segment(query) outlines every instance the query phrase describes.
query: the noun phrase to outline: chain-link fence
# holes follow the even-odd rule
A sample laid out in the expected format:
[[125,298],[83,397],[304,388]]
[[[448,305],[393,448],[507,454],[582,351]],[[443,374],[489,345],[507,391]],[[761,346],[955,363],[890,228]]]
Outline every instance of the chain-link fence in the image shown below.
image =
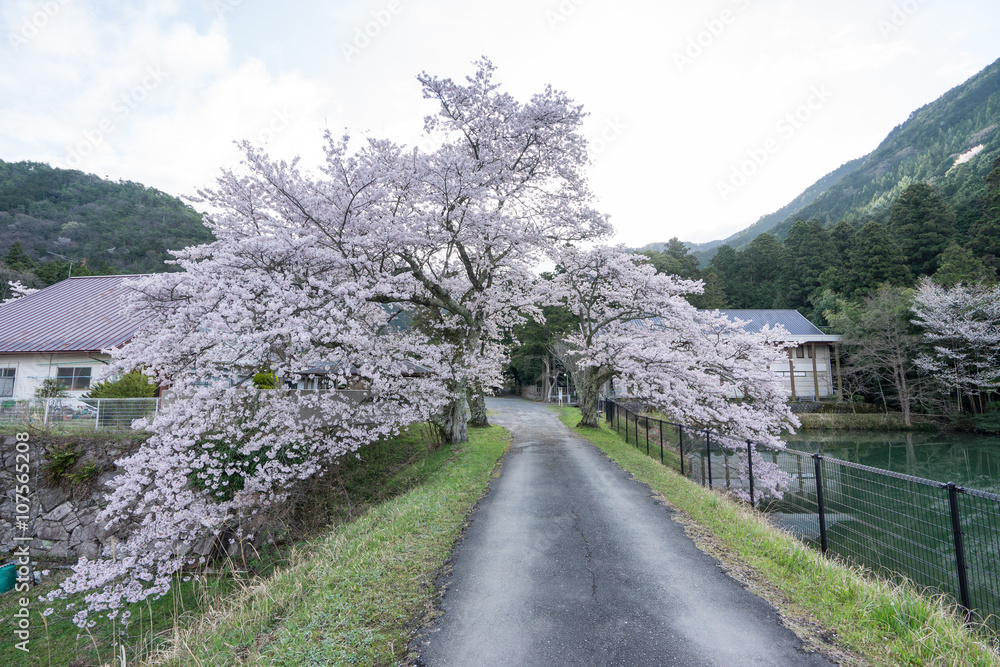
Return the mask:
[[21,401],[8,400],[0,402],[0,425],[22,425],[50,429],[88,429],[92,430],[107,429],[129,430],[134,420],[142,418],[153,419],[158,411],[160,398],[148,398],[88,399],[84,398],[43,398]]
[[[697,429],[637,414],[612,401],[605,401],[604,410],[608,425],[631,443],[695,481],[712,488],[726,488],[760,508],[775,523],[815,547],[890,577],[902,576],[934,593],[945,593],[964,606],[968,618],[1000,631],[1000,535],[1000,495],[984,492],[785,448],[777,449],[762,443],[752,443],[757,455],[751,457],[751,443],[740,444],[704,429]],[[779,497],[759,497],[751,462],[763,460],[774,464],[784,473],[786,485]]]

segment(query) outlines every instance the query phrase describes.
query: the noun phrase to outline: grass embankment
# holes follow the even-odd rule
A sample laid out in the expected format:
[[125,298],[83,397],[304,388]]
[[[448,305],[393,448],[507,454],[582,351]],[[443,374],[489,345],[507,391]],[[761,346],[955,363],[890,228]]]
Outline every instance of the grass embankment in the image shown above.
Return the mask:
[[175,639],[173,656],[165,664],[229,665],[390,664],[405,658],[410,634],[432,604],[433,579],[446,560],[470,509],[484,491],[494,466],[507,447],[508,435],[502,428],[470,429],[470,443],[445,447],[399,474],[420,479],[418,484],[404,494],[370,508],[365,514],[317,539],[289,559],[290,563],[266,579],[253,583],[219,607],[209,611]]
[[[827,558],[767,522],[762,516],[716,492],[712,492],[676,474],[645,454],[602,425],[601,429],[575,429],[636,478],[646,484],[696,524],[691,530],[703,548],[720,558],[729,570],[751,589],[775,605],[791,627],[806,638],[808,647],[832,654],[841,664],[906,665],[942,665],[983,666],[1000,664],[991,642],[965,629],[955,607],[939,599],[921,595],[908,586],[897,585]],[[564,425],[574,428],[581,416],[576,408],[556,408]]]
[[[12,631],[0,633],[0,665],[87,665],[156,663],[208,665],[388,664],[404,659],[411,631],[432,605],[433,578],[446,559],[472,505],[480,497],[509,439],[505,430],[496,427],[470,430],[470,443],[433,449],[421,428],[362,450],[362,460],[346,456],[334,472],[301,499],[288,522],[291,538],[312,527],[311,537],[281,549],[270,548],[224,567],[217,562],[195,580],[177,582],[171,594],[149,605],[136,605],[124,640],[127,660],[123,663],[113,637],[123,629],[104,621],[83,634],[62,613],[49,616],[47,629],[41,620],[42,603],[32,602],[31,655],[15,651]],[[18,602],[13,593],[0,597],[0,621],[7,629]],[[54,587],[54,579],[32,591],[32,600]]]
[[804,430],[856,430],[879,431],[939,431],[939,426],[928,417],[921,415],[911,415],[911,425],[906,425],[901,413],[860,413],[856,414],[846,413],[798,413],[798,417]]

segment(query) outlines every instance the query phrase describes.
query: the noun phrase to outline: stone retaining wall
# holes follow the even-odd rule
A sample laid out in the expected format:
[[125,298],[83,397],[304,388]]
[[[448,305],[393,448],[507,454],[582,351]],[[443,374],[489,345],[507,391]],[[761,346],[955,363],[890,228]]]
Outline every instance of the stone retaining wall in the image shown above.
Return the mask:
[[[106,484],[117,472],[115,461],[139,447],[140,440],[120,440],[70,435],[45,435],[31,434],[28,441],[32,497],[28,535],[35,535],[30,545],[33,556],[77,558],[83,556],[90,558],[111,554],[113,541],[121,536],[101,529],[96,522],[96,516],[105,503]],[[16,470],[17,456],[15,435],[3,435],[0,467],[0,554],[9,554],[17,544],[13,538],[22,533],[15,528],[16,501]],[[47,482],[45,471],[50,462],[47,451],[50,446],[61,447],[71,446],[81,454],[55,483]],[[88,465],[96,466],[96,474],[82,478]]]

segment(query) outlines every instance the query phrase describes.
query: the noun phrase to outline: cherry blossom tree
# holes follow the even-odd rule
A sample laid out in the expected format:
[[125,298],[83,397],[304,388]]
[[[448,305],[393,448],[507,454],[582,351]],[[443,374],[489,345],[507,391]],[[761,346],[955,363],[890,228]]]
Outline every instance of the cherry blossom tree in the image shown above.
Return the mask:
[[1000,385],[1000,286],[981,283],[970,285],[958,284],[952,287],[942,287],[926,277],[921,279],[914,297],[912,322],[923,329],[923,337],[933,350],[919,354],[916,359],[916,365],[929,373],[950,393],[954,392],[958,412],[963,411],[963,400],[968,400],[973,412],[983,411],[982,395],[996,391]]
[[[296,482],[322,472],[337,459],[412,422],[435,417],[450,441],[466,441],[466,402],[501,382],[504,337],[525,314],[536,312],[533,267],[561,244],[605,235],[610,225],[593,207],[583,170],[587,163],[586,143],[579,130],[585,113],[564,94],[547,88],[524,103],[499,90],[492,63],[484,59],[464,84],[423,74],[418,77],[425,98],[435,102],[438,112],[425,120],[429,152],[370,137],[353,151],[349,138],[326,137],[326,161],[317,173],[306,173],[297,160],[281,162],[245,142],[243,170],[224,172],[215,188],[199,193],[213,211],[209,224],[218,241],[174,254],[182,272],[154,276],[136,283],[126,311],[148,319],[145,329],[117,354],[108,374],[140,368],[162,386],[170,386],[170,399],[148,428],[154,434],[137,453],[123,460],[102,520],[110,531],[138,518],[140,527],[126,535],[113,560],[81,561],[56,596],[89,589],[88,610],[116,614],[126,603],[164,594],[172,574],[191,560],[192,546],[205,535],[247,526],[256,514],[282,501]],[[302,381],[324,385],[319,392],[297,389]]]
[[24,285],[19,281],[8,281],[8,286],[11,296],[0,303],[0,305],[10,302],[39,291],[38,289],[28,287]]
[[[149,429],[154,433],[137,452],[118,462],[123,471],[112,479],[108,504],[98,519],[107,530],[122,530],[113,559],[81,560],[53,598],[86,590],[88,607],[77,612],[77,623],[84,624],[92,612],[117,613],[127,604],[166,593],[174,573],[192,560],[192,547],[207,535],[251,530],[257,515],[283,501],[297,482],[322,473],[340,457],[399,430],[408,423],[424,420],[449,399],[444,382],[449,351],[446,345],[429,345],[426,336],[412,329],[392,326],[395,312],[372,301],[391,286],[353,280],[348,262],[319,248],[314,238],[288,233],[265,236],[219,227],[217,242],[175,253],[183,272],[160,274],[133,283],[127,313],[149,319],[142,330],[115,357],[105,374],[112,375],[139,368],[171,393]],[[323,384],[326,390],[299,390],[299,380]]]
[[756,335],[745,332],[742,321],[732,321],[715,311],[698,311],[682,297],[699,292],[702,283],[657,273],[644,257],[626,253],[623,247],[599,246],[590,251],[567,247],[556,255],[561,272],[551,282],[550,299],[563,301],[579,319],[578,331],[566,338],[593,372],[590,381],[580,388],[584,426],[596,426],[596,399],[600,386],[614,378],[635,394],[671,414],[707,426],[723,429],[735,436],[769,439],[786,423],[793,421],[780,383],[768,367],[784,360],[785,330],[766,328]]
[[[551,282],[550,300],[563,302],[580,319],[579,330],[565,339],[576,351],[579,366],[586,371],[577,379],[583,416],[580,426],[597,426],[597,400],[600,387],[610,379],[654,409],[694,427],[711,428],[741,442],[749,439],[783,447],[778,435],[783,427],[799,425],[787,406],[784,390],[770,366],[784,360],[785,330],[765,328],[759,333],[747,333],[743,327],[747,322],[731,320],[715,311],[698,311],[683,296],[700,291],[701,283],[658,273],[643,257],[625,253],[622,247],[599,246],[589,251],[568,247],[558,253],[559,274]],[[778,470],[755,466],[755,472],[774,489],[780,484]]]
[[257,235],[288,232],[315,237],[318,248],[349,261],[357,279],[378,282],[391,278],[391,287],[374,300],[432,312],[437,334],[455,343],[454,376],[448,381],[452,398],[439,420],[449,440],[466,440],[466,389],[486,389],[499,383],[502,356],[496,346],[534,300],[530,296],[533,268],[558,244],[600,236],[610,231],[607,220],[589,205],[592,199],[583,170],[587,164],[586,142],[579,130],[586,114],[564,94],[549,87],[524,103],[501,91],[494,79],[495,66],[482,58],[475,74],[462,83],[425,74],[418,76],[425,98],[436,103],[438,113],[425,118],[426,143],[440,146],[430,153],[402,147],[383,140],[369,139],[358,152],[350,152],[347,139],[327,137],[326,162],[319,175],[304,174],[296,163],[277,162],[245,144],[247,175],[226,174],[218,189],[203,193],[205,200],[223,212],[219,224],[253,229]]

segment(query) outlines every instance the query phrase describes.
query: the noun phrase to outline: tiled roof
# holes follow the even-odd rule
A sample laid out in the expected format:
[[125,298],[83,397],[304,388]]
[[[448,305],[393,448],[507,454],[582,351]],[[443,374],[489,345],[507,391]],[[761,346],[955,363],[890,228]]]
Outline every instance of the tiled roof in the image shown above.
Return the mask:
[[743,329],[749,332],[759,332],[765,325],[774,326],[780,324],[793,336],[824,336],[823,332],[798,311],[790,309],[720,309],[719,312],[730,318],[749,321]]
[[127,342],[141,326],[142,321],[128,320],[121,313],[122,282],[138,276],[88,276],[69,278],[37,292],[0,306],[0,353],[17,353],[95,351],[112,348]]

